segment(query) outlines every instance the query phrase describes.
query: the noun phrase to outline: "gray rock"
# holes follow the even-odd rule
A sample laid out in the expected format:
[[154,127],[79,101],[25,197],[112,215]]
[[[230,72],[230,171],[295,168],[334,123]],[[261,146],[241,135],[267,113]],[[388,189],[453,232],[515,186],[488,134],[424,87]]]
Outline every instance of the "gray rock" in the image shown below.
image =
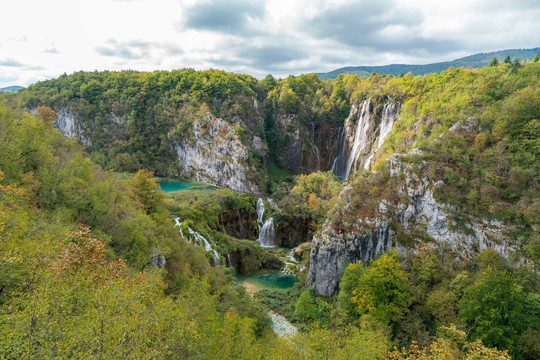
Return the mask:
[[[393,222],[405,232],[414,226],[421,226],[437,244],[445,244],[452,251],[467,259],[488,248],[492,248],[504,257],[508,257],[516,249],[506,232],[515,230],[514,226],[495,221],[488,221],[484,219],[470,218],[467,222],[467,229],[457,230],[451,216],[452,207],[438,202],[433,198],[433,188],[442,185],[438,183],[433,183],[425,177],[421,178],[416,174],[423,172],[424,164],[408,164],[402,160],[403,155],[395,154],[386,160],[392,176],[396,177],[403,171],[406,177],[406,184],[400,193],[407,195],[408,203],[391,203],[385,200],[381,201],[375,218],[358,218],[355,224],[344,224],[338,227],[329,220],[325,222],[320,232],[314,236],[310,255],[310,267],[306,286],[313,286],[317,294],[329,296],[339,291],[339,281],[346,264],[361,261],[367,263],[378,254],[386,251],[395,245],[401,252],[405,249],[394,242],[395,234],[390,226]],[[341,199],[349,204],[351,188],[347,186],[340,194]],[[350,205],[346,205],[343,209],[335,208],[337,215],[346,213]],[[354,228],[352,232],[341,232],[339,228]],[[409,154],[418,154],[417,150]]]
[[233,127],[223,120],[215,117],[208,113],[205,119],[196,120],[193,125],[194,139],[181,142],[174,145],[181,171],[179,175],[197,181],[206,182],[225,187],[235,191],[252,194],[260,194],[258,188],[252,181],[248,180],[247,172],[256,173],[255,169],[248,164],[248,148],[240,140]]

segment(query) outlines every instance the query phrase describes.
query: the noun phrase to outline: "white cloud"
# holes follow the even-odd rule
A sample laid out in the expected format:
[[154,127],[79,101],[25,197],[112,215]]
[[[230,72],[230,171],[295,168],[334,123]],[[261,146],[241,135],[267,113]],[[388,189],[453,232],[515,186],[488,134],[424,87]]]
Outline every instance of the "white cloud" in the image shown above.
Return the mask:
[[455,0],[451,2],[420,0],[330,0],[233,0],[17,0],[4,4],[0,22],[0,87],[11,85],[28,85],[36,81],[80,70],[119,70],[128,68],[145,71],[190,67],[197,69],[216,68],[263,77],[270,72],[279,77],[307,72],[327,71],[341,66],[398,63],[426,63],[452,59],[474,53],[510,48],[527,48],[540,46],[540,3],[536,0]]

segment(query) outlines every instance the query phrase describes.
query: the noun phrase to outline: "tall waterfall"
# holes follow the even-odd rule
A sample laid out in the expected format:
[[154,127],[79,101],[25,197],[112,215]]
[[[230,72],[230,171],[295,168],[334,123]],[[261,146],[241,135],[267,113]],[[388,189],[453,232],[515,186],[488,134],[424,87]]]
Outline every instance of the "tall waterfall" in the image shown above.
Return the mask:
[[395,121],[396,110],[397,106],[393,103],[388,103],[384,105],[382,117],[379,134],[379,138],[376,150],[375,151],[379,149],[383,144],[386,137],[390,132],[392,128]]
[[[264,199],[259,198],[257,204],[257,223],[259,228],[259,232],[258,243],[263,247],[275,247],[279,244],[276,244],[276,237],[274,223],[272,217],[268,218],[263,224],[265,209]],[[268,199],[269,204],[273,207],[279,210],[276,205],[272,199]]]
[[343,180],[348,180],[352,170],[357,169],[363,165],[364,169],[370,170],[371,166],[371,162],[377,150],[381,147],[392,128],[399,110],[399,104],[393,103],[389,97],[386,104],[383,107],[382,113],[372,113],[370,108],[371,102],[371,98],[363,101],[360,107],[353,105],[350,113],[343,127],[338,133],[338,145],[335,159],[332,166],[332,170],[337,176]]
[[344,179],[348,179],[352,165],[357,159],[361,153],[366,147],[369,143],[368,135],[368,131],[370,126],[370,114],[369,110],[371,98],[363,102],[359,117],[357,122],[353,146],[352,147],[351,152],[347,160],[346,168],[344,176]]
[[188,226],[189,235],[186,237],[183,232],[181,228],[182,223],[179,217],[174,216],[175,225],[180,228],[180,233],[182,237],[187,239],[191,243],[193,243],[204,247],[206,252],[210,252],[215,265],[219,265],[221,262],[220,256],[215,249],[215,244],[211,240],[209,235],[208,237],[210,240],[207,239],[199,233],[195,231]]

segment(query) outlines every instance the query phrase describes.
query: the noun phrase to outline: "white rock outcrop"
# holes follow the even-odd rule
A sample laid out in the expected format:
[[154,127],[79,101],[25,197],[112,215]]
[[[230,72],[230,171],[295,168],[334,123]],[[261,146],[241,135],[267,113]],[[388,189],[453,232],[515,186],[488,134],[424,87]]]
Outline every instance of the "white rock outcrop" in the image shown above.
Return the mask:
[[[458,227],[452,216],[452,209],[449,205],[436,202],[432,191],[441,184],[435,183],[425,177],[420,178],[424,164],[407,164],[398,153],[385,160],[390,169],[391,177],[397,178],[402,172],[405,176],[405,186],[399,190],[406,200],[406,203],[391,203],[384,199],[379,203],[375,217],[360,217],[352,224],[335,224],[329,219],[325,222],[321,230],[313,239],[310,257],[310,267],[306,286],[314,286],[316,293],[328,296],[337,293],[340,278],[345,266],[349,263],[355,263],[359,261],[368,262],[378,254],[386,251],[395,246],[401,251],[406,249],[395,242],[396,230],[406,232],[414,227],[424,229],[424,233],[431,238],[439,245],[445,244],[446,248],[457,257],[469,258],[487,248],[492,248],[506,258],[516,250],[506,232],[515,230],[514,226],[484,219],[468,218],[465,224]],[[344,215],[350,208],[351,187],[347,185],[339,196],[348,205],[335,210]],[[421,155],[420,150],[414,150],[407,155]],[[355,230],[343,232],[343,228]]]
[[260,194],[259,190],[255,183],[247,178],[249,173],[255,174],[256,170],[248,164],[249,155],[248,149],[241,141],[234,128],[225,121],[207,113],[205,118],[197,120],[193,123],[194,139],[187,139],[174,145],[174,149],[176,150],[181,171],[178,175],[198,181],[211,183],[220,186],[226,187],[234,191],[252,194]]

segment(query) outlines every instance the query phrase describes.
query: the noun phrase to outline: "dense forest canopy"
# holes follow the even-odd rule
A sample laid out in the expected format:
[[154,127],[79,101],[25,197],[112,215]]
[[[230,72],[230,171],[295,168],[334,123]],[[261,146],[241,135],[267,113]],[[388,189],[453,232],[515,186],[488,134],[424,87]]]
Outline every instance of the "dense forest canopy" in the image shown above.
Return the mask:
[[[275,80],[270,74],[262,80],[221,71],[79,72],[36,84],[16,94],[5,94],[0,101],[0,352],[6,358],[42,357],[59,358],[125,358],[412,359],[537,359],[540,355],[540,299],[539,294],[540,228],[540,62],[500,61],[480,70],[452,69],[424,76],[340,75],[334,80],[322,80],[314,74]],[[232,274],[283,266],[278,250],[263,250],[256,242],[259,213],[257,196],[221,189],[214,191],[186,191],[163,195],[153,175],[175,177],[180,166],[175,144],[197,142],[196,123],[206,132],[204,119],[222,118],[231,129],[215,136],[232,141],[238,139],[248,153],[245,162],[255,170],[247,174],[276,205],[265,199],[266,217],[273,216],[277,235],[290,245],[308,242],[328,227],[338,233],[355,233],[360,219],[374,218],[382,204],[407,201],[401,187],[411,180],[402,172],[395,176],[396,158],[417,178],[436,183],[432,194],[449,212],[456,231],[469,232],[474,219],[505,224],[505,238],[516,250],[508,258],[489,248],[469,256],[452,251],[417,225],[403,231],[392,224],[397,247],[372,259],[348,264],[343,272],[337,294],[326,298],[305,287],[310,260],[309,243],[298,246],[297,284],[288,290],[263,290],[251,295],[231,281]],[[390,103],[399,104],[400,114],[385,141],[373,154],[371,171],[360,169],[342,183],[331,171],[339,139],[351,107],[369,99],[375,115]],[[278,339],[270,329],[269,310],[284,315],[300,329],[296,337]],[[217,264],[211,253],[186,241],[189,230],[212,238],[221,254],[233,254],[228,263]],[[66,138],[54,125],[71,117],[77,120],[76,133]],[[293,167],[290,162],[299,153],[303,160]],[[164,267],[157,266],[159,256],[165,260]],[[172,216],[183,219],[180,228]],[[298,153],[286,152],[297,145]]]

